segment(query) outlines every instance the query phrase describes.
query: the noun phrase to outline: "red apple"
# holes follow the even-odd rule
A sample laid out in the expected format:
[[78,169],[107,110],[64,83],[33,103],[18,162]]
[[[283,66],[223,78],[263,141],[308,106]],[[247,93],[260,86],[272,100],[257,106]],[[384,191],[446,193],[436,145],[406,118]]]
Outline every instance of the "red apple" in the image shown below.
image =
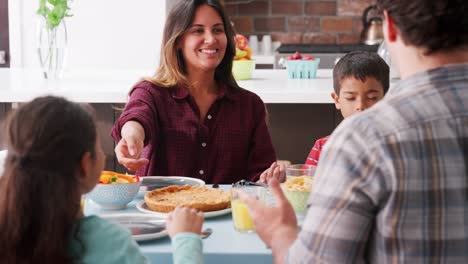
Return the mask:
[[293,56],[295,60],[300,60],[302,58],[301,54],[297,51],[296,51]]
[[285,58],[288,60],[295,60],[295,58],[291,55],[290,55]]
[[307,55],[303,55],[302,58],[304,60],[313,60],[316,59],[312,56]]
[[236,47],[240,49],[240,50],[244,50],[248,45],[248,41],[246,37],[240,34],[235,35]]

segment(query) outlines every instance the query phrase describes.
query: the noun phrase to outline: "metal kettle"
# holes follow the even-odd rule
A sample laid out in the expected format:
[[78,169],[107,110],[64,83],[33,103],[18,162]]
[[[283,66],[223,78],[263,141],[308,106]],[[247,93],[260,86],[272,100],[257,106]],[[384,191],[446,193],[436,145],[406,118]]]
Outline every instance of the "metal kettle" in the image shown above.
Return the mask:
[[378,44],[383,41],[383,22],[381,17],[377,16],[373,16],[368,18],[370,12],[377,9],[377,5],[371,5],[366,8],[363,13],[362,17],[363,29],[361,33],[361,40],[364,44],[371,45]]

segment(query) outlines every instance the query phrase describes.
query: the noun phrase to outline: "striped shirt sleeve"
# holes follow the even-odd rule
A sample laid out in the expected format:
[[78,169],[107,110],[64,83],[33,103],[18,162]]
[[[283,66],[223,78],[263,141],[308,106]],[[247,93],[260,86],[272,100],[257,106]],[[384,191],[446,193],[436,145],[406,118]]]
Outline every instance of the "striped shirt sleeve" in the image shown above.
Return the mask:
[[329,137],[328,136],[317,140],[311,150],[305,162],[305,164],[310,165],[317,166],[320,156],[322,150]]

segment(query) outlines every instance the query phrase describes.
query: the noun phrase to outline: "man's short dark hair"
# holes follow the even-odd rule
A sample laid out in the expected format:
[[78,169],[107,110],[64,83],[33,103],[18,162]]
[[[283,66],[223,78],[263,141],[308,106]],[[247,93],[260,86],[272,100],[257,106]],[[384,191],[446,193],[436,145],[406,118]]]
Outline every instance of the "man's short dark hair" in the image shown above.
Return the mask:
[[468,0],[401,0],[378,0],[377,5],[381,11],[386,10],[401,34],[402,39],[405,44],[427,49],[424,53],[429,54],[439,51],[449,51],[458,48],[468,48]]
[[361,51],[357,51],[355,52],[351,52],[342,57],[335,66],[333,70],[334,90],[339,95],[342,80],[349,77],[352,77],[363,82],[369,77],[373,77],[382,85],[384,94],[389,90],[389,67],[385,61],[377,54],[373,52]]

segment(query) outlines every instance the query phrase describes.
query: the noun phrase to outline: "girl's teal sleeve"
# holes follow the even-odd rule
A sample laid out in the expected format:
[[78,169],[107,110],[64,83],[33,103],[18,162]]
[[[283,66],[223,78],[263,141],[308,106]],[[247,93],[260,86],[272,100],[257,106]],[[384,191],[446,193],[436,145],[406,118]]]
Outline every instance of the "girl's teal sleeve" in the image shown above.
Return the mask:
[[203,250],[202,241],[199,235],[192,233],[180,233],[175,235],[172,241],[172,245],[174,250],[173,255],[173,264],[203,264]]

